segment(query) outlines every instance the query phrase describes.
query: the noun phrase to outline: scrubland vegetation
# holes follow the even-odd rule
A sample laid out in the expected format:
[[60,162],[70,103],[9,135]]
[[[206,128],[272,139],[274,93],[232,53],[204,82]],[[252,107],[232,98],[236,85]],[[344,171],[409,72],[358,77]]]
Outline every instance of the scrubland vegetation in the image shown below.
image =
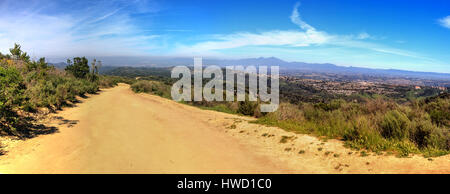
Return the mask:
[[[259,103],[255,102],[248,101],[240,102],[225,102],[209,101],[211,102],[205,101],[183,101],[183,103],[196,106],[206,110],[213,110],[221,112],[251,116],[260,117],[264,115],[259,111]],[[171,98],[171,88],[173,80],[166,78],[166,79],[159,77],[145,77],[131,84],[131,88],[134,92],[139,93],[147,93],[157,95],[166,98]]]
[[139,93],[149,93],[157,95],[162,97],[169,98],[171,97],[170,90],[171,92],[171,87],[168,85],[158,81],[140,80],[131,85],[131,88],[134,92]]
[[47,108],[51,110],[57,110],[71,102],[76,102],[76,96],[83,96],[88,93],[93,94],[97,92],[101,86],[104,88],[114,86],[124,78],[98,75],[95,61],[91,64],[93,68],[89,68],[88,59],[77,57],[73,59],[73,63],[69,60],[69,64],[65,71],[59,70],[48,64],[44,58],[37,60],[31,60],[27,53],[22,51],[20,45],[16,45],[10,49],[10,54],[0,54],[0,135],[9,135],[22,136],[21,132],[26,125],[29,119],[25,117],[26,113],[35,113],[41,108]]
[[[334,138],[343,140],[347,146],[379,153],[394,153],[400,156],[407,156],[412,153],[421,154],[427,157],[444,155],[450,153],[450,96],[446,91],[438,95],[415,97],[410,92],[408,98],[396,98],[391,96],[373,95],[362,93],[355,95],[345,96],[332,94],[309,87],[285,82],[281,82],[280,89],[281,105],[276,112],[266,114],[259,111],[260,103],[247,101],[241,102],[209,102],[205,101],[195,102],[182,102],[205,109],[257,117],[256,123],[279,127],[293,132],[313,134],[325,139]],[[21,136],[20,128],[28,121],[23,115],[36,112],[41,108],[56,110],[76,101],[76,96],[82,96],[95,93],[101,88],[113,87],[120,82],[130,84],[133,91],[137,93],[149,93],[170,99],[171,86],[176,80],[169,77],[171,69],[119,68],[113,69],[108,76],[99,75],[98,63],[93,60],[90,67],[87,59],[83,57],[77,57],[67,61],[68,65],[64,71],[55,68],[47,63],[44,58],[34,61],[22,50],[18,44],[6,55],[0,54],[0,134]]]
[[335,138],[344,140],[349,147],[360,149],[364,149],[380,153],[382,151],[393,152],[400,156],[407,156],[412,153],[421,153],[425,156],[435,156],[444,155],[450,153],[450,107],[450,98],[448,94],[444,94],[437,97],[412,102],[404,105],[396,103],[390,100],[380,98],[372,99],[367,99],[363,102],[346,102],[342,100],[334,100],[329,103],[302,103],[297,105],[286,103],[281,104],[279,108],[276,112],[270,113],[255,122],[272,126],[278,126],[284,129],[301,133],[313,134],[325,138]]
[[[276,112],[264,114],[259,111],[259,103],[247,101],[241,102],[209,102],[205,101],[197,102],[182,102],[205,109],[257,117],[256,123],[272,126],[276,126],[290,131],[315,135],[325,139],[333,138],[345,141],[345,145],[357,149],[372,151],[376,153],[390,153],[405,157],[413,153],[422,154],[427,157],[444,155],[450,153],[450,95],[445,92],[437,96],[427,97],[411,97],[407,102],[402,98],[387,97],[382,95],[359,94],[345,97],[329,94],[323,91],[314,91],[306,87],[292,88],[292,84],[281,83],[281,99],[282,103]],[[143,77],[137,82],[132,85],[133,91],[150,93],[165,97],[170,97],[170,88],[174,80],[164,75],[154,75]],[[145,71],[141,69],[138,75],[145,75]],[[126,70],[136,74],[136,71]]]

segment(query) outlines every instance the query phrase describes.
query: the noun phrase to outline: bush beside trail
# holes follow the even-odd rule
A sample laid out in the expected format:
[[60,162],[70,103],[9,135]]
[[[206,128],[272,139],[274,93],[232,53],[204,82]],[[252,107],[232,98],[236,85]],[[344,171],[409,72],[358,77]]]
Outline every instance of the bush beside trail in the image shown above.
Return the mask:
[[[398,156],[407,156],[412,153],[418,153],[427,156],[438,156],[450,153],[450,129],[448,126],[449,115],[448,115],[450,100],[448,97],[433,99],[435,100],[425,99],[420,102],[407,105],[403,105],[381,99],[365,99],[368,101],[362,103],[350,102],[340,102],[332,101],[329,103],[305,103],[297,105],[287,103],[281,104],[279,108],[276,112],[270,113],[256,121],[257,123],[280,127],[287,130],[301,133],[314,134],[326,138],[335,138],[344,140],[348,146],[353,148],[370,150],[378,153],[382,151],[397,153]],[[433,114],[441,115],[433,117]]]
[[26,52],[22,51],[20,45],[15,44],[10,50],[10,54],[0,54],[0,135],[12,135],[21,136],[20,131],[25,131],[23,124],[27,122],[27,118],[23,116],[23,112],[35,112],[40,108],[48,108],[52,110],[59,109],[71,102],[76,102],[76,96],[83,96],[86,94],[93,94],[99,91],[99,88],[104,88],[113,87],[125,79],[112,76],[103,76],[98,74],[98,69],[95,62],[92,63],[92,68],[89,67],[86,57],[75,57],[72,64],[71,60],[65,71],[59,70],[48,64],[44,57],[36,61],[30,59]]

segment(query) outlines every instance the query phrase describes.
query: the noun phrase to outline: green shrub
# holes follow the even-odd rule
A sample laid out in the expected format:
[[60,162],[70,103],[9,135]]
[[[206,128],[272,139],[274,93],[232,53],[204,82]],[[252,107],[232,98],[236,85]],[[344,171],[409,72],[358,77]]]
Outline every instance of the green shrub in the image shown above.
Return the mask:
[[22,101],[24,100],[23,97],[23,93],[25,89],[25,86],[24,86],[22,77],[17,69],[13,67],[6,67],[0,66],[0,99],[1,107],[15,107],[15,105],[21,105]]
[[137,82],[132,85],[131,84],[131,88],[134,92],[139,93],[150,93],[148,92],[152,91],[152,84],[148,81],[139,81]]
[[381,124],[381,134],[386,138],[401,140],[409,137],[409,126],[410,122],[406,115],[403,113],[397,110],[393,110],[386,113],[383,120]]
[[433,122],[440,126],[449,126],[449,114],[447,110],[447,112],[442,110],[436,109],[432,109],[434,110],[430,110],[429,114]]
[[302,105],[302,110],[304,114],[304,116],[307,120],[312,121],[318,121],[322,120],[325,116],[324,117],[325,112],[323,109],[319,108],[308,103],[309,104],[306,104]]
[[[286,130],[304,133],[312,133],[322,137],[343,139],[347,145],[353,148],[373,151],[378,153],[381,151],[392,151],[396,152],[398,156],[405,157],[412,153],[424,153],[424,156],[436,156],[450,153],[450,132],[448,128],[443,128],[436,125],[425,111],[419,107],[415,106],[403,106],[383,102],[381,99],[374,99],[375,103],[369,102],[361,106],[357,104],[342,102],[337,106],[333,105],[331,109],[328,104],[320,103],[316,104],[304,103],[298,108],[293,105],[282,104],[276,112],[270,113],[254,122],[271,126],[277,126]],[[375,104],[382,106],[376,108]]]
[[314,104],[315,107],[318,108],[319,108],[326,111],[331,111],[339,109],[341,106],[341,105],[345,103],[345,101],[340,99],[335,99],[328,103],[324,103],[322,102]]
[[444,126],[448,128],[450,127],[450,94],[446,93],[448,94],[443,94],[436,97],[425,99],[422,103],[423,108],[428,112],[431,118],[432,122],[439,126]]
[[99,76],[98,80],[98,84],[100,88],[108,88],[113,87],[118,85],[118,83],[126,83],[132,85],[130,84],[134,83],[134,79],[122,77],[114,76]]
[[[98,91],[99,85],[98,75],[91,74],[91,77],[86,77],[89,73],[89,66],[86,73],[87,58],[75,58],[72,66],[68,67],[69,74],[58,70],[46,63],[45,58],[42,58],[37,61],[31,61],[29,56],[25,52],[21,51],[21,46],[16,44],[14,48],[10,49],[11,55],[0,55],[0,134],[8,134],[20,136],[14,126],[28,126],[30,124],[20,111],[33,111],[40,107],[61,108],[68,101],[74,101],[77,95],[83,95],[86,93],[94,93]],[[27,130],[22,127],[21,130]]]
[[432,124],[430,120],[416,120],[411,123],[411,129],[410,140],[416,144],[419,148],[423,148],[427,147],[430,142],[427,140],[433,132],[434,134],[436,130],[436,127]]
[[440,150],[445,150],[450,151],[450,129],[440,128],[433,128],[433,129],[429,134],[429,135],[425,137],[425,143],[427,148],[432,148]]
[[246,115],[253,116],[255,112],[255,110],[258,106],[259,105],[255,102],[253,102],[246,100],[239,102],[238,114],[239,113]]
[[139,93],[148,93],[157,95],[162,97],[169,98],[170,98],[171,94],[170,93],[170,86],[163,83],[162,82],[154,81],[140,80],[131,85],[131,88],[134,92]]
[[0,129],[5,129],[8,134],[14,133],[16,129],[15,128],[16,123],[17,125],[18,119],[14,111],[17,108],[23,104],[24,98],[23,94],[25,89],[25,87],[22,81],[22,77],[17,69],[13,67],[4,67],[2,64],[0,67],[0,125]]

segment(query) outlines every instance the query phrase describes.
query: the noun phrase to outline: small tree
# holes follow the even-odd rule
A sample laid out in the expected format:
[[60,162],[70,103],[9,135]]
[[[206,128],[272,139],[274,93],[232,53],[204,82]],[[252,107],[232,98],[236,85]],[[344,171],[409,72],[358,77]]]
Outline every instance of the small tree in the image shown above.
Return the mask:
[[89,69],[88,60],[84,57],[75,57],[77,58],[73,58],[73,65],[69,58],[67,61],[69,64],[65,69],[65,71],[70,73],[76,77],[77,78],[86,78],[90,71]]
[[12,56],[14,60],[23,60],[25,62],[30,62],[30,58],[27,54],[27,53],[22,51],[21,48],[21,46],[19,44],[15,43],[14,48],[9,49]]

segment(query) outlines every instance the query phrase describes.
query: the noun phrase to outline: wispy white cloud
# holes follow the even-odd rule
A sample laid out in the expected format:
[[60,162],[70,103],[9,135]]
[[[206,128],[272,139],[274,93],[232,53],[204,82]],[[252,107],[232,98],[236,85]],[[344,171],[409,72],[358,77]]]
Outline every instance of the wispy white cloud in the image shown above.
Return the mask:
[[[149,49],[157,48],[157,45],[151,45],[152,40],[158,39],[161,35],[149,33],[143,33],[139,27],[135,25],[129,15],[133,13],[154,12],[158,9],[141,8],[142,4],[150,2],[145,0],[125,1],[121,0],[105,1],[92,1],[85,3],[79,5],[75,2],[68,5],[66,10],[59,10],[52,4],[64,2],[49,1],[48,3],[40,1],[29,1],[25,2],[19,1],[5,0],[0,3],[0,45],[0,52],[8,52],[8,48],[12,47],[15,42],[19,43],[32,55],[39,56],[52,56],[97,55],[139,55],[146,54]],[[128,10],[123,11],[124,7]]]
[[[229,58],[244,57],[277,56],[284,59],[318,63],[329,62],[335,63],[341,65],[349,65],[369,67],[373,67],[392,68],[396,67],[411,70],[418,70],[420,65],[437,66],[441,66],[447,63],[435,59],[416,52],[391,47],[381,43],[386,37],[375,36],[364,31],[360,33],[343,35],[338,34],[334,34],[319,30],[301,19],[299,11],[300,4],[296,3],[292,11],[290,17],[291,22],[300,28],[299,29],[289,30],[275,30],[259,32],[239,32],[228,34],[223,34],[207,35],[198,37],[205,41],[199,41],[189,44],[177,44],[171,55],[193,56],[198,55],[210,57],[224,57]],[[426,68],[421,70],[426,72]]]
[[444,27],[447,28],[449,28],[450,30],[450,15],[448,16],[447,16],[438,20],[439,24]]
[[331,37],[321,32],[312,32],[290,31],[267,31],[269,32],[255,33],[246,33],[248,32],[230,34],[228,35],[224,34],[220,35],[213,35],[213,40],[211,41],[202,42],[195,44],[191,46],[185,46],[179,50],[187,50],[200,53],[209,50],[215,50],[228,49],[246,46],[267,46],[265,45],[278,46],[305,47],[305,46],[316,45],[327,42]]
[[300,3],[296,3],[291,13],[290,20],[300,28],[300,30],[294,30],[284,31],[276,30],[257,33],[243,32],[228,34],[221,34],[208,37],[208,41],[198,43],[190,45],[179,45],[176,50],[175,53],[187,55],[204,54],[204,53],[213,54],[219,54],[220,50],[244,47],[261,46],[280,46],[294,49],[299,47],[322,46],[336,46],[346,48],[353,48],[386,54],[415,58],[425,60],[433,60],[415,53],[392,48],[379,44],[367,41],[369,39],[374,40],[378,39],[366,32],[363,32],[356,35],[337,35],[318,30],[301,19],[299,11]]
[[117,9],[116,9],[113,11],[104,15],[93,20],[88,23],[95,23],[106,19],[110,17],[115,14],[123,8],[119,8]]
[[208,36],[208,41],[198,43],[191,45],[179,45],[175,50],[175,54],[196,54],[213,53],[218,50],[235,48],[249,46],[277,46],[300,47],[306,47],[308,46],[325,44],[336,38],[322,31],[318,31],[313,27],[302,20],[298,11],[300,3],[296,3],[290,17],[291,21],[299,27],[303,31],[297,30],[276,30],[257,33],[244,32],[240,32],[229,34],[217,34]]
[[302,20],[298,11],[298,10],[300,6],[300,2],[297,2],[295,5],[291,15],[290,18],[293,23],[297,25],[302,29],[308,31],[315,31],[315,28],[314,28]]

